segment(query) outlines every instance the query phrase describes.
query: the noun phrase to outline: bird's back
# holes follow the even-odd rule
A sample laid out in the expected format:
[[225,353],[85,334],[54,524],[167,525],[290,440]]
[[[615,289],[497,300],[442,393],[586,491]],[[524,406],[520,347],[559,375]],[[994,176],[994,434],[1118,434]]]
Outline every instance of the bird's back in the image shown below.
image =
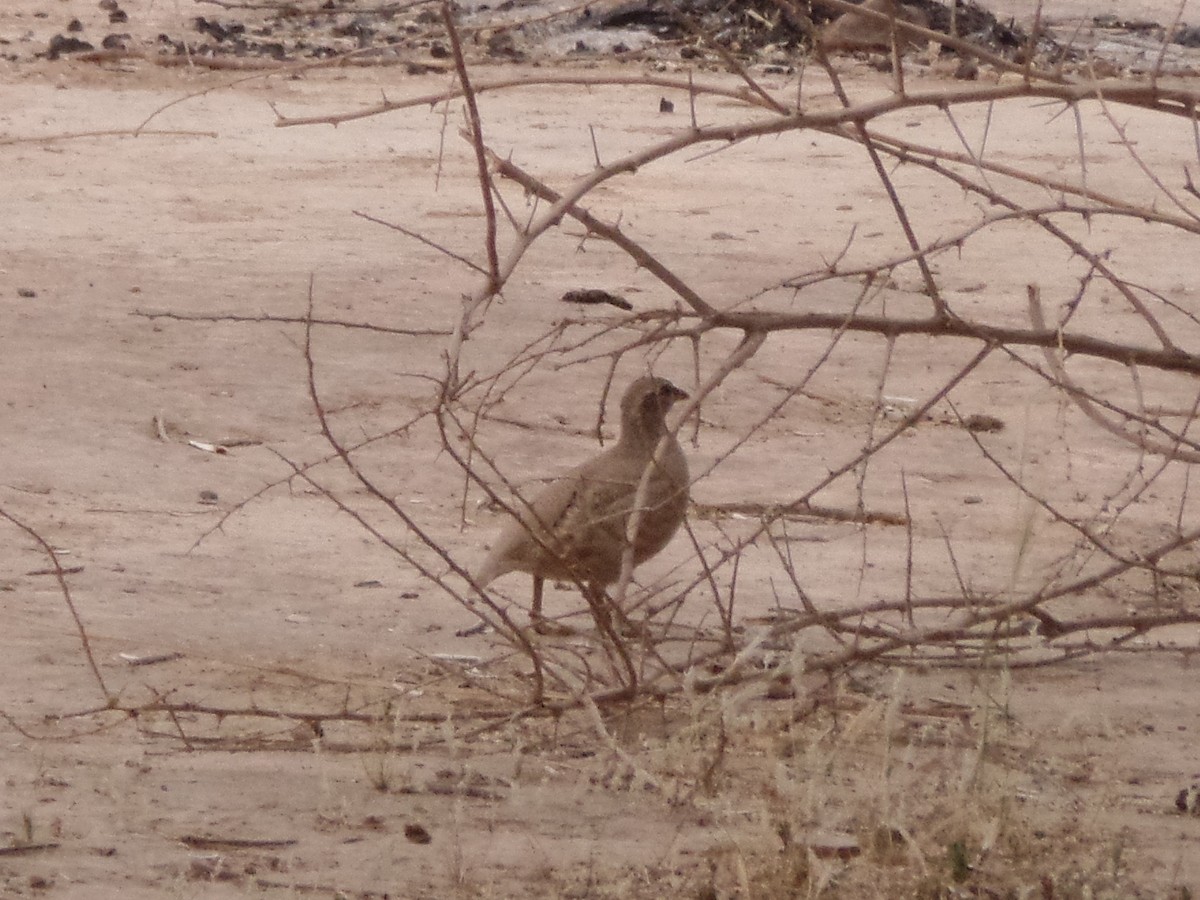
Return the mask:
[[658,553],[675,533],[685,516],[688,499],[688,466],[678,441],[669,434],[660,462],[653,465],[654,447],[633,447],[620,442],[553,482],[527,506],[518,502],[514,509],[519,518],[509,521],[474,578],[481,586],[510,571],[522,571],[546,578],[576,578],[605,586],[617,580],[626,543],[626,528],[646,466],[653,464],[634,546],[634,565]]

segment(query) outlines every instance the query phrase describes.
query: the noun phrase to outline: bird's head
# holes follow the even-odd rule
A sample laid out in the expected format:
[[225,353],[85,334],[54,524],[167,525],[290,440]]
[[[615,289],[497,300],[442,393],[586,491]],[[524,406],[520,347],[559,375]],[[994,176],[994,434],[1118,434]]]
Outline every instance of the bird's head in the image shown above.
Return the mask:
[[621,401],[623,438],[637,436],[657,439],[665,429],[665,416],[677,401],[686,399],[689,395],[666,379],[652,376],[644,376],[634,381],[627,389]]

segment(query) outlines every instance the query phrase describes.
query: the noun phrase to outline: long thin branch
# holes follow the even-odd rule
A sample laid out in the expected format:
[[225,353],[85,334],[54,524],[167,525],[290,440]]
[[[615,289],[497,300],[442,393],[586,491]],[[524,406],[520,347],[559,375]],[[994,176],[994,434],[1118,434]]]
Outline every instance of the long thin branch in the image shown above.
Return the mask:
[[[748,90],[649,74],[585,74],[565,73],[480,81],[471,85],[477,96],[490,91],[527,89],[536,87],[581,85],[593,87],[639,86],[675,90],[687,96],[711,96],[737,100],[751,108],[768,109],[773,113],[768,120],[686,129],[694,143],[720,142],[808,128],[828,128],[855,121],[867,121],[901,110],[926,107],[944,109],[954,105],[995,102],[1021,97],[1062,101],[1071,104],[1104,96],[1106,100],[1191,119],[1193,105],[1200,101],[1200,89],[1182,84],[1150,86],[1144,83],[1113,79],[1065,83],[1047,82],[955,85],[888,95],[857,103],[847,108],[821,110],[790,108],[793,114],[784,118]],[[312,116],[285,116],[276,111],[276,127],[291,127],[319,124],[334,125],[411,108],[430,107],[464,96],[461,86],[398,100],[388,100],[350,112]]]
[[469,137],[476,157],[479,185],[481,192],[486,221],[485,248],[488,262],[489,294],[497,293],[501,287],[499,259],[496,245],[497,235],[497,221],[480,115],[475,92],[472,87],[456,25],[454,11],[449,0],[442,0],[442,15],[453,53],[459,81],[467,107],[469,127]]
[[[149,319],[165,319],[188,322],[280,323],[287,324],[307,325],[311,321],[302,316],[285,316],[264,314],[256,315],[234,314],[187,314],[161,310],[149,310],[135,309],[128,314]],[[448,329],[420,329],[402,328],[332,319],[312,319],[310,324],[406,336],[449,336],[453,332]]]
[[[617,227],[608,224],[598,219],[586,210],[574,204],[565,207],[565,213],[580,222],[590,232],[597,234],[624,250],[637,264],[655,276],[673,291],[699,315],[712,315],[716,310],[681,278]],[[526,190],[551,203],[558,203],[563,196],[509,160],[489,151],[492,163],[497,173],[518,183]]]
[[34,529],[0,506],[0,517],[8,521],[33,539],[53,564],[53,573],[58,583],[60,592],[74,622],[87,663],[108,705],[112,705],[117,698],[109,691],[91,648],[89,637],[72,597],[66,578],[66,573],[56,550]]
[[946,321],[933,317],[907,318],[867,315],[847,316],[838,312],[805,313],[744,311],[740,312],[720,312],[698,324],[698,330],[705,331],[721,328],[772,331],[839,329],[890,336],[921,334],[937,337],[950,337],[978,339],[989,343],[1063,349],[1067,354],[1087,356],[1129,364],[1143,365],[1162,370],[1200,374],[1200,356],[1177,350],[1134,346],[1087,335],[1062,333],[1055,329],[1029,329],[994,325],[957,319]]

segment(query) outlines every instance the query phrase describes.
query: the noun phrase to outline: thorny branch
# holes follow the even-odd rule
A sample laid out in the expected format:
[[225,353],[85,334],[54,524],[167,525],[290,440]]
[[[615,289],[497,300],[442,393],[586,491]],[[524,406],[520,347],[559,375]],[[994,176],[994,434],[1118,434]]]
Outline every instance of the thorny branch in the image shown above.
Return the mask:
[[[553,73],[524,77],[474,77],[449,6],[441,14],[454,59],[456,83],[446,89],[323,116],[277,116],[277,127],[341,123],[461,99],[483,221],[481,264],[416,226],[383,224],[438,251],[476,275],[442,351],[443,374],[420,416],[434,421],[445,457],[461,470],[463,520],[469,493],[482,493],[510,511],[528,502],[492,441],[495,404],[532,372],[602,360],[605,397],[618,369],[679,362],[681,341],[695,364],[693,396],[675,427],[693,419],[699,434],[729,431],[695,476],[695,494],[714,484],[758,443],[780,441],[779,427],[823,378],[859,365],[850,348],[875,347],[884,364],[861,397],[861,443],[850,453],[797,473],[789,495],[710,502],[690,530],[694,556],[649,585],[637,584],[629,551],[614,593],[622,608],[646,612],[634,635],[602,627],[581,640],[532,637],[502,594],[480,591],[453,547],[376,484],[357,450],[332,429],[318,389],[315,334],[336,327],[442,338],[446,329],[390,329],[316,317],[312,292],[304,317],[222,316],[212,320],[294,322],[303,326],[309,400],[331,455],[314,463],[285,462],[286,478],[305,481],[451,600],[473,611],[500,642],[512,671],[532,669],[531,689],[487,688],[518,717],[582,709],[596,721],[602,705],[839,670],[877,660],[946,665],[1041,665],[1134,644],[1152,631],[1200,623],[1194,559],[1200,539],[1185,486],[1153,534],[1115,527],[1152,486],[1167,492],[1181,462],[1200,458],[1188,430],[1195,413],[1199,314],[1172,284],[1142,286],[1090,229],[1101,220],[1154,228],[1192,253],[1200,221],[1190,174],[1177,189],[1141,155],[1116,110],[1133,109],[1197,130],[1200,90],[1183,82],[1079,79],[1056,67],[1006,61],[967,41],[890,19],[896,32],[936,40],[1020,79],[912,89],[899,73],[891,91],[856,96],[820,43],[803,97],[774,90],[737,60],[725,59],[739,83],[640,73]],[[602,191],[670,159],[740,145],[752,155],[755,139],[791,134],[820,135],[864,152],[907,249],[871,254],[854,227],[831,263],[782,278],[746,269],[741,296],[727,296],[625,224],[625,215],[597,212]],[[487,92],[617,87],[678,92],[690,100],[691,122],[666,134],[649,129],[643,145],[575,176],[544,175],[488,142],[478,97]],[[569,217],[667,289],[675,300],[629,314],[560,320],[538,335],[520,335],[520,349],[499,366],[475,353],[471,339],[487,321],[510,323],[497,299],[537,246]],[[904,515],[868,513],[872,488],[933,423],[968,432],[967,451],[1042,516],[1021,539],[1014,569],[993,579],[964,572],[952,533],[924,508],[909,466],[899,466]],[[1091,421],[1120,441],[1104,445],[1124,468],[1091,507],[1037,482],[958,411],[959,391],[1003,363],[1084,416],[1059,426],[1064,447]],[[1127,159],[1173,207],[1164,211],[1143,195],[1100,188],[1090,170],[1080,125],[1077,178],[1038,170],[998,154],[990,135],[973,150],[962,121],[973,104],[1003,104],[1058,103],[1081,123],[1084,108],[1096,108],[1115,131]],[[941,266],[1005,226],[1033,232],[1084,274],[1053,320],[1031,278],[1027,300],[992,291],[993,314],[980,313],[949,291]],[[797,516],[856,532],[864,550],[843,594],[821,596],[793,545]],[[915,170],[977,203],[975,218],[946,235],[914,217],[907,178]],[[899,369],[893,358],[909,338],[929,348],[930,380],[886,428],[888,393]],[[904,567],[886,588],[856,596],[848,584],[866,577],[870,545],[899,524],[905,528]],[[952,147],[906,140],[885,130],[898,113],[939,110],[955,136]],[[764,604],[742,576],[751,561],[770,568],[774,610],[767,622],[738,622],[733,611]],[[917,558],[926,542],[949,554],[953,578],[923,584]],[[1036,528],[1068,534],[1072,543],[1051,562],[1026,559]],[[1190,398],[1177,412],[1153,411],[1146,398],[1148,373]],[[315,469],[336,460],[367,491],[364,501],[324,485]],[[1108,302],[1101,289],[1113,291],[1141,331],[1109,326],[1091,308]],[[740,393],[760,405],[735,426],[720,422],[722,392]],[[783,393],[763,401],[744,376],[783,357],[785,377],[755,381]],[[421,550],[387,534],[366,513],[367,502],[387,511]],[[159,699],[153,710],[220,715],[221,708]],[[707,101],[741,104],[739,116],[706,119]],[[1090,606],[1105,590],[1128,600],[1124,613]],[[902,296],[890,279],[915,269],[921,287]],[[263,716],[306,721],[324,716],[275,710]],[[109,696],[75,614],[85,651],[105,697]],[[362,724],[372,716],[351,710],[331,718]],[[1126,372],[1120,391],[1096,374]],[[60,565],[54,560],[63,595],[75,615]],[[785,15],[803,16],[794,3],[779,0]],[[523,221],[514,185],[531,205]],[[842,506],[815,502],[841,490]],[[3,516],[53,551],[27,527],[0,509]],[[844,0],[825,0],[837,9],[861,10]],[[754,557],[764,543],[772,550],[768,563]]]

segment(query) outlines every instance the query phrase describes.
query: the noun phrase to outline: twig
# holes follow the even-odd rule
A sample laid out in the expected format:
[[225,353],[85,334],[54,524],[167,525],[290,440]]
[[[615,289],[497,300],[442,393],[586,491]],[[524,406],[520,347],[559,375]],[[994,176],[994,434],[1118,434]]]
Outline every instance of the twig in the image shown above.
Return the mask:
[[478,178],[483,202],[486,226],[485,241],[489,275],[488,294],[498,293],[501,286],[500,267],[497,246],[496,214],[480,116],[475,92],[472,87],[455,21],[455,15],[449,0],[442,0],[442,16],[451,45],[462,93],[466,103],[469,127],[468,137],[475,151]]
[[35,529],[18,519],[0,506],[0,516],[24,532],[38,544],[42,551],[51,560],[61,595],[75,624],[80,643],[89,667],[108,705],[116,703],[116,696],[110,693],[92,651],[89,637],[74,602],[65,576],[67,571],[62,565],[57,552]]
[[[302,316],[283,316],[264,314],[256,315],[234,314],[187,314],[156,310],[147,310],[135,309],[129,314],[150,319],[165,319],[192,322],[276,323],[306,325],[308,321]],[[311,325],[327,326],[405,336],[447,336],[453,333],[450,329],[411,329],[331,319],[312,319]]]

